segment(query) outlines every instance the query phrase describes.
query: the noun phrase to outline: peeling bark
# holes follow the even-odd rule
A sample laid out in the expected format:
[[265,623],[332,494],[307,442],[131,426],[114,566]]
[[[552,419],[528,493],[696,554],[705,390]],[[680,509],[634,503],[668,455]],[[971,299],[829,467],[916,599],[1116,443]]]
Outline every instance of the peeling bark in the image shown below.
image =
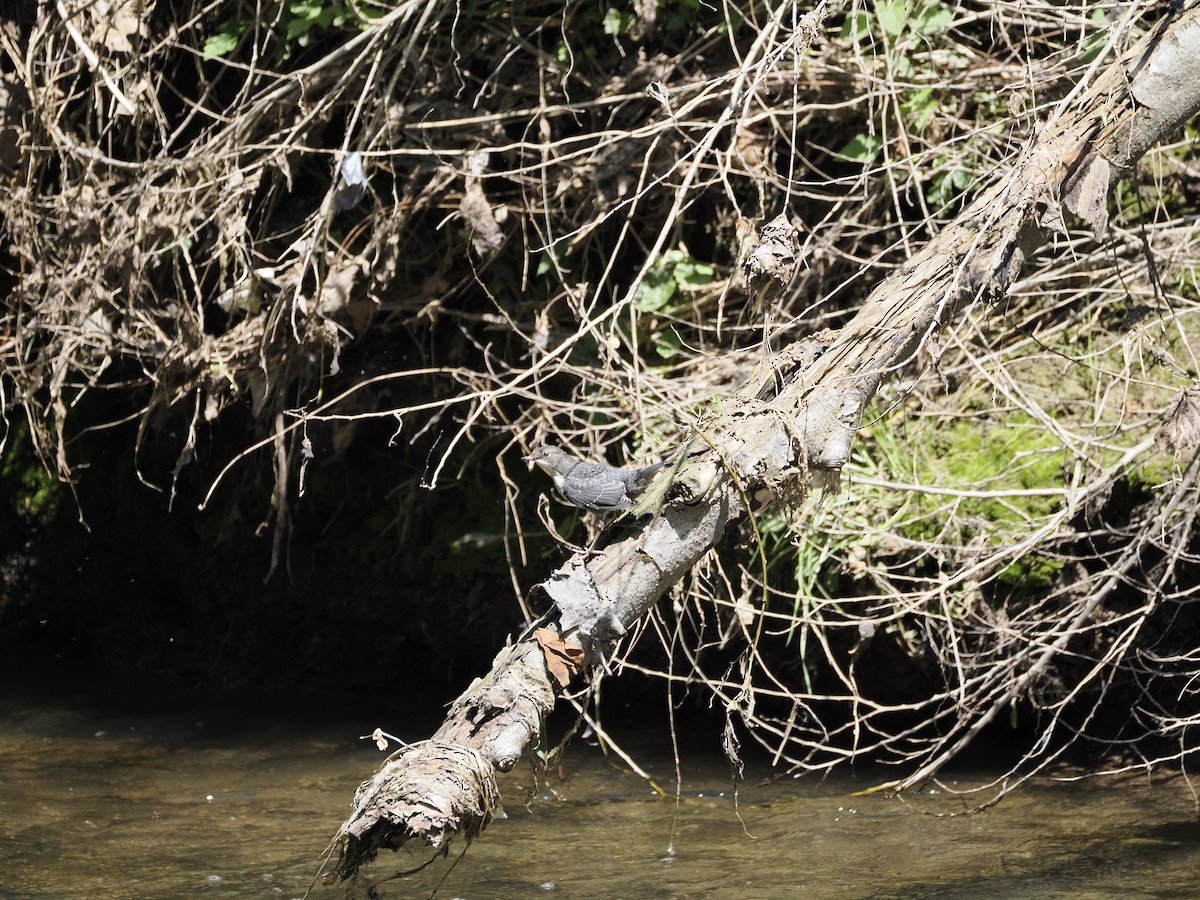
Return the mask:
[[[1200,13],[1195,6],[1166,17],[1150,37],[1081,92],[1074,105],[1056,115],[1024,154],[952,224],[874,290],[859,314],[839,332],[823,332],[790,345],[764,364],[699,430],[681,456],[664,509],[634,533],[623,536],[594,556],[575,556],[537,588],[556,604],[558,634],[584,650],[584,668],[603,661],[615,641],[708,551],[744,509],[744,496],[771,503],[798,492],[811,471],[836,473],[846,461],[864,408],[884,378],[912,362],[921,345],[970,303],[1000,298],[1020,273],[1026,256],[1062,224],[1064,206],[1102,232],[1107,191],[1146,151],[1200,108]],[[439,847],[453,834],[476,835],[490,820],[497,795],[493,772],[512,769],[554,702],[554,688],[540,644],[528,638],[500,652],[488,676],[475,682],[453,705],[448,718],[431,741],[405,748],[359,791],[354,811],[339,832],[340,859],[334,874],[347,878],[378,851],[418,839]]]

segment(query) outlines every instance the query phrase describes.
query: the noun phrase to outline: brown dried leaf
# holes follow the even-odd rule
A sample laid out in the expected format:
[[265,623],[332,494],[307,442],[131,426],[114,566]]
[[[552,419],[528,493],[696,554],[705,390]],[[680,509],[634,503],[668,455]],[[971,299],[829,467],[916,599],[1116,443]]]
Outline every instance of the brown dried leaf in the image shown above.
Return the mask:
[[1157,440],[1160,445],[1178,452],[1190,450],[1200,445],[1200,392],[1192,390],[1183,390],[1168,411],[1166,420],[1157,434]]
[[1101,237],[1106,229],[1108,220],[1107,199],[1111,174],[1111,166],[1108,160],[1098,154],[1092,154],[1068,182],[1063,200],[1064,206],[1084,220],[1090,226],[1097,237]]
[[482,258],[495,253],[503,243],[503,232],[500,227],[479,181],[470,178],[460,204],[460,213],[472,232],[472,247]]
[[1063,214],[1063,207],[1058,201],[1051,198],[1046,201],[1046,207],[1039,221],[1042,227],[1064,235],[1069,234]]
[[353,296],[357,282],[361,279],[366,267],[365,261],[358,257],[350,257],[339,261],[331,266],[322,285],[318,301],[318,309],[324,316],[332,316],[338,312],[347,308]]
[[556,682],[563,687],[567,686],[575,675],[581,671],[585,654],[581,647],[565,639],[552,629],[541,628],[534,632],[533,637],[541,647],[545,657],[547,669]]
[[145,38],[147,31],[145,19],[153,9],[154,3],[145,3],[140,0],[99,0],[90,8],[95,24],[94,37],[115,53],[132,54],[135,48],[131,38]]
[[753,298],[754,305],[761,309],[767,299],[779,294],[790,284],[796,268],[798,247],[797,230],[784,212],[763,226],[759,240],[743,264],[742,272]]

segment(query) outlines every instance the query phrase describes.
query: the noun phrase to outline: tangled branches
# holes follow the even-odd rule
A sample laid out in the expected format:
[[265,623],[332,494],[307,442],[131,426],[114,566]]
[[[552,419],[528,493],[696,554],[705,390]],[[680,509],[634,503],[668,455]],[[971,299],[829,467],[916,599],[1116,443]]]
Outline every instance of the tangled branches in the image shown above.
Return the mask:
[[[467,6],[441,1],[149,5],[129,0],[61,0],[4,25],[0,178],[9,291],[0,332],[0,414],[8,424],[20,408],[36,449],[64,480],[77,476],[71,441],[84,430],[135,420],[147,481],[161,484],[202,463],[208,497],[244,458],[273,451],[277,511],[295,502],[313,452],[309,429],[381,419],[424,453],[429,485],[498,459],[514,559],[522,558],[522,500],[507,450],[556,440],[596,455],[648,457],[677,442],[696,414],[722,398],[770,348],[850,317],[869,287],[937,233],[1073,90],[1152,27],[1163,5],[1137,2],[1113,17],[1038,3],[844,5],[639,3],[636,13],[581,4]],[[1059,748],[1087,731],[1106,696],[1135,699],[1139,729],[1176,737],[1194,721],[1195,654],[1186,647],[1195,511],[1193,356],[1197,292],[1194,131],[1159,149],[1121,190],[1106,236],[1066,231],[1001,305],[975,309],[880,396],[842,494],[798,500],[796,509],[758,522],[760,566],[731,551],[710,557],[648,625],[666,652],[629,661],[675,682],[704,684],[777,755],[798,768],[823,768],[859,754],[936,761],[1008,710],[1042,710],[1044,739]],[[798,271],[780,292],[749,290],[742,271],[762,225],[782,213],[800,228]],[[247,433],[237,451],[218,457],[209,436],[230,417]],[[893,684],[877,672],[902,661],[918,674]]]

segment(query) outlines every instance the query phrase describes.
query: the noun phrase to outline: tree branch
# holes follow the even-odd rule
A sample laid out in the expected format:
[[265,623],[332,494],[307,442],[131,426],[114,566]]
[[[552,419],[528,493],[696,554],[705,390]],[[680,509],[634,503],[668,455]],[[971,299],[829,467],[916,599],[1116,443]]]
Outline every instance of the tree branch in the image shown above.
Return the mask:
[[[838,472],[846,460],[864,408],[883,378],[912,363],[921,345],[972,302],[999,299],[1017,278],[1028,255],[1064,224],[1064,207],[1103,232],[1108,190],[1147,150],[1200,109],[1200,58],[1190,48],[1200,47],[1200,17],[1195,5],[1165,17],[1147,39],[1116,63],[1054,117],[1030,147],[950,225],[873,291],[859,314],[838,333],[824,332],[794,343],[759,367],[742,389],[700,427],[706,440],[693,439],[682,453],[663,511],[594,555],[576,555],[534,590],[555,603],[558,636],[583,650],[576,672],[603,662],[616,640],[707,552],[744,509],[744,488],[761,501],[776,502],[801,494],[810,471]],[[416,839],[440,847],[456,832],[472,838],[490,822],[496,799],[495,772],[512,769],[553,704],[556,689],[542,644],[530,636],[501,651],[488,674],[457,699],[435,737],[392,756],[377,775],[359,789],[352,815],[339,831],[340,859],[334,873],[347,878],[382,847],[396,848]]]

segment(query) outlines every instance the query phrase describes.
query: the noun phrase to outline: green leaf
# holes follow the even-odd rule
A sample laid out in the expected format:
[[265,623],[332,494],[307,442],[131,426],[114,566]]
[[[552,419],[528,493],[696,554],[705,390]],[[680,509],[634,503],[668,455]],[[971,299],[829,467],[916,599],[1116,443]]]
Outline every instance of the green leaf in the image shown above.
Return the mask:
[[625,33],[631,25],[634,19],[632,15],[621,13],[618,9],[611,8],[606,11],[603,21],[603,29],[605,33],[611,36],[617,36]]
[[690,257],[676,263],[672,270],[673,277],[678,284],[685,285],[702,285],[711,283],[715,274],[715,270],[713,266]]
[[635,308],[643,312],[656,312],[666,307],[673,299],[680,285],[699,286],[711,283],[715,275],[715,268],[710,264],[694,259],[684,245],[664,252],[655,262],[655,268],[646,275],[638,289],[634,299]]
[[1099,55],[1106,45],[1108,40],[1108,19],[1103,9],[1095,10],[1090,18],[1091,23],[1100,29],[1085,37],[1081,43],[1079,62],[1089,62]]
[[886,33],[894,37],[900,35],[903,31],[908,12],[908,3],[904,0],[880,0],[876,5],[876,14],[883,29]]
[[562,274],[569,271],[569,253],[560,257],[555,250],[551,249],[542,252],[539,258],[536,272],[537,276],[550,276],[554,283],[561,282]]
[[[659,20],[667,31],[680,34],[698,26],[698,14],[700,6],[699,0],[676,0],[676,2],[659,4],[657,12]],[[728,9],[728,16],[735,29],[742,23],[741,11],[735,9]],[[717,29],[722,33],[727,26],[724,22]]]
[[202,58],[206,61],[216,58],[222,57],[236,49],[240,36],[240,30],[236,27],[228,31],[222,31],[209,37],[205,42],[203,49]]
[[675,330],[672,328],[664,331],[655,336],[654,349],[661,358],[665,360],[670,360],[679,354],[682,344],[680,339]]
[[913,14],[911,25],[915,32],[921,35],[929,35],[942,30],[953,21],[953,14],[951,10],[937,2],[928,2],[920,5]]
[[865,163],[871,161],[883,147],[883,140],[877,136],[863,133],[859,133],[852,138],[838,151],[838,155],[850,160]]
[[857,42],[861,40],[869,40],[871,34],[872,14],[866,11],[858,11],[847,16],[841,28],[840,38]]
[[957,198],[959,194],[969,186],[972,180],[972,173],[965,169],[956,166],[936,176],[933,180],[927,195],[930,202],[936,209],[941,209]]
[[288,10],[294,18],[303,19],[311,21],[315,21],[319,19],[322,13],[325,8],[323,3],[318,0],[298,0],[298,2],[294,2],[288,5]]
[[939,103],[933,96],[933,88],[923,88],[910,94],[901,107],[902,112],[906,120],[917,130],[924,129],[937,111]]
[[634,300],[634,305],[637,310],[644,312],[656,312],[666,307],[674,296],[678,287],[677,283],[670,273],[661,270],[648,272],[637,290]]
[[305,37],[315,24],[315,20],[304,17],[298,17],[288,20],[286,27],[286,37],[288,41]]

